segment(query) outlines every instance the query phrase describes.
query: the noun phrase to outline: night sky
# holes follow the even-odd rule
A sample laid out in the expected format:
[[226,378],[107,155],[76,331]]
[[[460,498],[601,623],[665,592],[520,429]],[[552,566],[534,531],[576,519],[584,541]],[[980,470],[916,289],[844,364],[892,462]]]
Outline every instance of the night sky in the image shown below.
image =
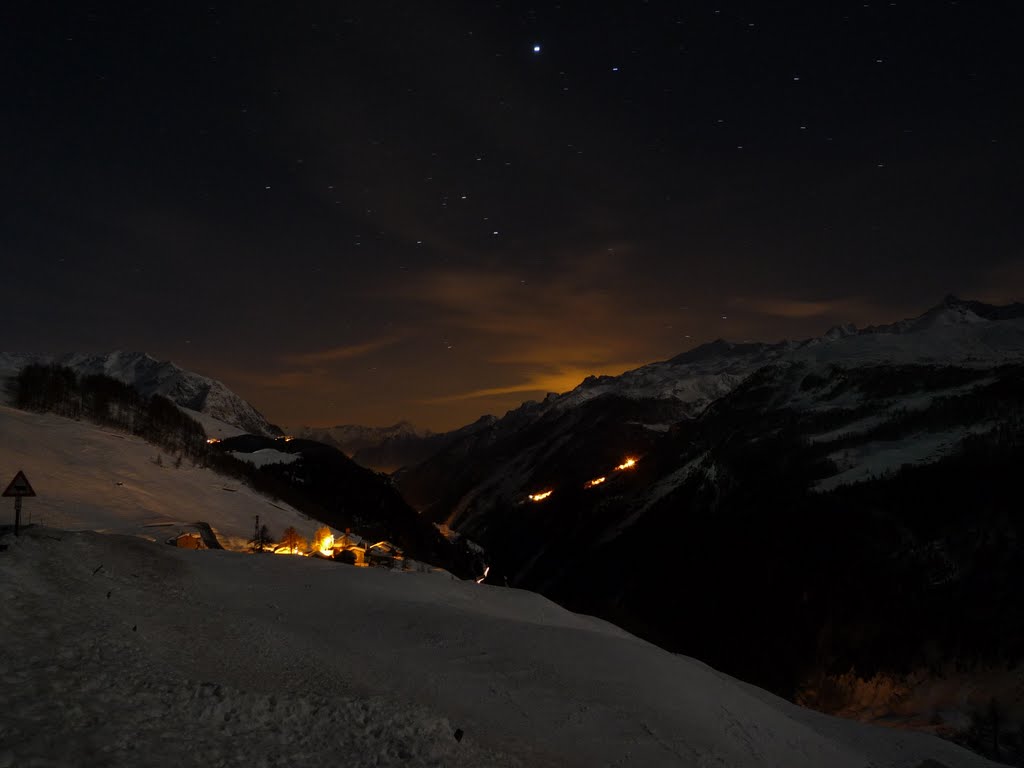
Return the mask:
[[143,351],[222,380],[279,424],[392,423],[404,417],[430,429],[450,428],[575,385],[588,374],[617,373],[720,337],[769,341],[820,334],[836,323],[876,324],[918,314],[948,294],[999,301],[1024,298],[1024,49],[1019,2],[887,2],[475,2],[86,3],[6,2],[0,12],[2,77],[0,250],[4,294],[0,346],[4,351]]

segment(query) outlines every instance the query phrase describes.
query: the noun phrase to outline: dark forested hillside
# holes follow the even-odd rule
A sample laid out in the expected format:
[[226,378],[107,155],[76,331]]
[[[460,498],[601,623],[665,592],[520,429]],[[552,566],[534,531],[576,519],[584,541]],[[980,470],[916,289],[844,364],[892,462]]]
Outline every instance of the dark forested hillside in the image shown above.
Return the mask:
[[[387,477],[358,465],[336,448],[315,441],[295,439],[286,441],[251,435],[244,435],[222,441],[211,447],[208,459],[213,466],[228,472],[244,474],[255,488],[277,496],[322,522],[340,530],[350,528],[369,540],[388,540],[399,546],[411,557],[436,564],[463,576],[470,576],[472,559],[464,548],[445,539],[433,525],[409,507]],[[300,460],[290,463],[270,463],[257,468],[243,460],[245,455],[268,448],[300,456]]]

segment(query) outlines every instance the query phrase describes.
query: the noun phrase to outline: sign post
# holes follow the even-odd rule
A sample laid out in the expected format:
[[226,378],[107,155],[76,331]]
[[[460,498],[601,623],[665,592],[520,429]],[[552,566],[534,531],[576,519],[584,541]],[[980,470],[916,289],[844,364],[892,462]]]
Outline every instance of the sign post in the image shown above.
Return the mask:
[[29,482],[23,471],[19,470],[16,475],[2,495],[4,497],[15,497],[15,536],[20,535],[21,512],[22,498],[28,496],[34,497],[36,494]]

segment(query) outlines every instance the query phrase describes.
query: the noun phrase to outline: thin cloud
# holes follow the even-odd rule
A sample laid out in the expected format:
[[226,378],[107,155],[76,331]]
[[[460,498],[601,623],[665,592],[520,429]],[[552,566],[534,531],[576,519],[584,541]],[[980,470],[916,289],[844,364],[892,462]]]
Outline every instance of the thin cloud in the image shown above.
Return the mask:
[[399,288],[400,295],[428,308],[433,323],[476,338],[491,340],[486,362],[501,364],[596,367],[634,359],[656,346],[657,331],[671,324],[673,315],[644,302],[645,291],[624,285],[624,275],[596,261],[584,263],[571,262],[540,277],[525,277],[520,274],[473,271],[443,271],[420,276],[416,283]]
[[1024,259],[1013,259],[988,269],[980,279],[970,289],[971,293],[960,298],[974,299],[997,305],[1018,302],[1024,300]]
[[282,361],[295,365],[317,365],[354,359],[365,356],[371,353],[394,344],[401,340],[397,337],[387,337],[359,344],[336,346],[327,349],[282,357]]
[[392,288],[395,294],[420,307],[425,327],[432,327],[438,335],[457,337],[461,389],[448,387],[429,398],[416,401],[419,405],[451,405],[489,399],[513,406],[515,396],[570,391],[589,375],[615,375],[675,352],[667,338],[673,317],[654,302],[646,301],[641,279],[631,276],[621,259],[600,255],[591,259],[567,258],[549,267],[543,275],[520,272],[447,269],[421,274],[413,281]]
[[634,362],[615,365],[608,365],[597,368],[572,368],[549,373],[534,375],[525,381],[509,385],[476,389],[421,401],[425,404],[441,404],[489,398],[521,393],[562,393],[574,388],[589,375],[617,375],[643,364]]
[[803,300],[780,298],[751,298],[737,297],[730,301],[730,306],[736,309],[786,319],[798,320],[829,316],[852,320],[871,316],[873,308],[861,298],[852,297],[829,300]]
[[228,368],[221,367],[217,372],[217,376],[231,381],[234,388],[240,388],[248,391],[265,390],[314,392],[320,390],[329,379],[329,373],[324,369],[274,371]]

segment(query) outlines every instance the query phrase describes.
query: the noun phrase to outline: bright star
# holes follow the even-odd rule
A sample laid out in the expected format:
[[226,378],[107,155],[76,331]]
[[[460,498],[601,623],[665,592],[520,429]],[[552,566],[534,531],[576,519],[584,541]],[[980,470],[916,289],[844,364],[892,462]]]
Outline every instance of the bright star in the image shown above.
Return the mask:
[[541,45],[539,44],[534,44],[533,49],[534,54],[539,54],[541,51]]

